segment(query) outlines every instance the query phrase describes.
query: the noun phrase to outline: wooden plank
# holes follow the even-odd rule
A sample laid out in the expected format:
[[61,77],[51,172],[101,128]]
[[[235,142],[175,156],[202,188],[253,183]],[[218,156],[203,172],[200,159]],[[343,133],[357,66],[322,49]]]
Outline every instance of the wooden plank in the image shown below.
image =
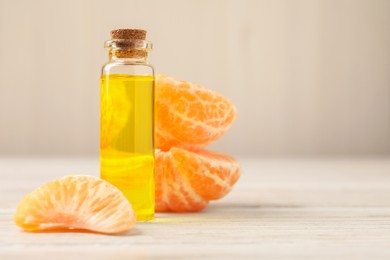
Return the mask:
[[168,259],[185,257],[186,259],[213,258],[225,258],[304,259],[390,259],[390,160],[242,160],[243,174],[241,179],[230,195],[219,201],[214,202],[203,212],[192,214],[158,214],[154,222],[138,223],[133,231],[125,235],[113,236],[79,233],[43,233],[33,234],[23,232],[13,224],[12,217],[16,204],[23,194],[46,181],[73,172],[98,175],[97,159],[1,159],[0,166],[0,259],[19,259],[25,257],[32,259],[54,258],[58,259],[77,258],[111,259],[148,258],[159,258]]

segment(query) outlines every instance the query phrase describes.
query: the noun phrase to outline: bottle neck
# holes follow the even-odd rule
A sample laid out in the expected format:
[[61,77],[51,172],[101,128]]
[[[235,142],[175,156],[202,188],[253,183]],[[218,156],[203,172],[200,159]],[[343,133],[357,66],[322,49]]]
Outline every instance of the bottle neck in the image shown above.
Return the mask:
[[130,60],[139,63],[146,63],[147,61],[147,52],[141,50],[131,49],[115,50],[111,49],[110,51],[109,49],[109,61],[119,61]]
[[143,63],[147,63],[147,59],[148,53],[152,48],[152,43],[144,40],[136,39],[113,39],[105,42],[105,47],[108,51],[109,57],[109,62],[128,62]]
[[139,63],[146,63],[147,61],[147,53],[145,52],[140,51],[136,50],[110,50],[109,53],[109,61],[131,61],[129,60]]

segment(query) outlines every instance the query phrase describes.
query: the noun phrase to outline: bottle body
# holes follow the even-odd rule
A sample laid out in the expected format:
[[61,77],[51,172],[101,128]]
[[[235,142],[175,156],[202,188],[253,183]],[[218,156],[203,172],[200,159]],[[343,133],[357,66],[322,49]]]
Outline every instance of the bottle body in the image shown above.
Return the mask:
[[141,60],[131,59],[115,59],[103,66],[101,78],[100,113],[101,117],[100,124],[100,158],[101,178],[118,187],[131,203],[138,220],[151,220],[154,216],[155,191],[154,182],[154,144],[153,140],[154,132],[154,74],[153,67]]

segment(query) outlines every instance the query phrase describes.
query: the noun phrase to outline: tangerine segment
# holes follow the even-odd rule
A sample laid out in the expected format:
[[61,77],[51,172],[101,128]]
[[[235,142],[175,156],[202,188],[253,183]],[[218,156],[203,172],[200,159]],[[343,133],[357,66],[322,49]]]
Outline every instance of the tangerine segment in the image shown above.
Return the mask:
[[125,232],[131,229],[136,220],[133,210],[129,202],[119,190],[108,182],[92,176],[68,176],[48,183],[34,190],[25,196],[19,204],[16,211],[14,218],[15,223],[27,231],[47,231],[54,230],[58,231],[73,230],[88,230],[96,232],[112,234],[121,233]]
[[180,146],[184,147],[193,146],[203,147],[222,136],[228,129],[234,120],[236,115],[236,110],[232,102],[221,95],[196,84],[185,81],[177,80],[161,74],[156,75],[155,124],[155,142],[156,148],[167,150],[171,147],[176,146]]
[[220,153],[204,150],[192,151],[181,148],[173,147],[168,152],[160,151],[156,151],[156,211],[161,212],[171,211],[178,212],[189,212],[201,210],[207,206],[209,200],[215,200],[224,196],[229,192],[240,176],[240,171],[238,163],[234,158]]

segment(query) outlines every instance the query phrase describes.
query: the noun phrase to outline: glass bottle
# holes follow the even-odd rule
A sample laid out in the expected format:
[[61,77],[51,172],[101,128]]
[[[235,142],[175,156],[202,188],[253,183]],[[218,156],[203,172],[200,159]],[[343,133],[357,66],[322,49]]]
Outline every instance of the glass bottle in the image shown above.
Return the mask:
[[145,41],[146,31],[133,29],[121,29],[111,31],[111,40],[105,41],[105,47],[109,53],[109,61],[103,66],[101,74],[100,127],[100,164],[101,178],[111,183],[121,190],[130,202],[136,214],[138,220],[150,220],[154,218],[154,206],[155,202],[154,193],[154,101],[154,69],[147,61],[148,52],[152,49],[152,43]]

